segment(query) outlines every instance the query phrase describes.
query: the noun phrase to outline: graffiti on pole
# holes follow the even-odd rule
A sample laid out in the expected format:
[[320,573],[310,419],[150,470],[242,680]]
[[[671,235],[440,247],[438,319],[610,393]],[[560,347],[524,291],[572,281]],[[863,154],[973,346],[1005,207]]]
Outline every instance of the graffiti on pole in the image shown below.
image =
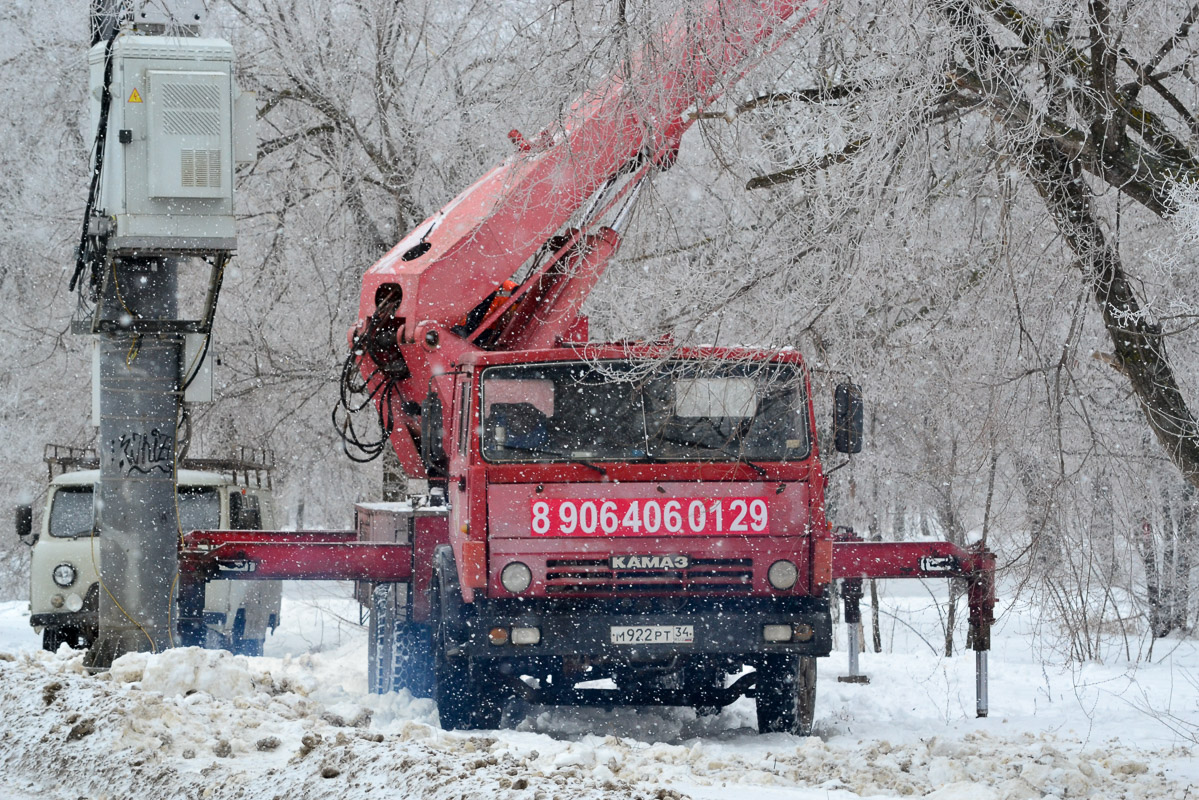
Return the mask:
[[152,429],[148,434],[136,432],[123,434],[109,441],[110,457],[116,462],[118,470],[127,476],[140,475],[148,475],[158,472],[172,475],[173,469],[174,439],[173,435],[163,433],[157,429]]

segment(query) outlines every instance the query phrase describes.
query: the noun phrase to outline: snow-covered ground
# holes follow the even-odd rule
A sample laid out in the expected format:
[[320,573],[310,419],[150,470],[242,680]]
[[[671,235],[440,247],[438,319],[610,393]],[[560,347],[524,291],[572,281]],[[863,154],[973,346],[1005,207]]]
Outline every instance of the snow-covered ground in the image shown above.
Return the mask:
[[269,641],[263,659],[193,649],[125,656],[106,676],[84,676],[79,652],[44,653],[27,623],[24,603],[0,603],[0,798],[51,800],[85,798],[527,798],[531,800],[610,798],[789,798],[833,800],[919,796],[948,800],[1054,798],[1195,798],[1199,777],[1199,647],[1194,640],[1159,640],[1151,663],[1123,658],[1071,668],[1055,665],[1052,650],[1029,633],[1039,622],[1029,609],[1005,608],[991,657],[991,717],[975,719],[973,655],[939,658],[929,644],[940,640],[937,606],[920,586],[894,584],[886,589],[884,631],[890,653],[862,655],[870,686],[837,683],[845,653],[822,660],[815,737],[754,734],[752,701],[742,700],[712,718],[697,719],[689,710],[533,710],[515,729],[471,734],[441,732],[432,701],[366,694],[366,641],[346,584],[292,584],[285,593],[284,626]]

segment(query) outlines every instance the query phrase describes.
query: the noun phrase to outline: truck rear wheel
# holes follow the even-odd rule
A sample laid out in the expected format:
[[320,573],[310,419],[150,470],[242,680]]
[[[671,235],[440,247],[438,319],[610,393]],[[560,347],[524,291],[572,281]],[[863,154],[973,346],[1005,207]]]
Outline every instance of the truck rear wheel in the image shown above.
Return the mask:
[[395,584],[380,584],[373,589],[369,628],[369,691],[379,694],[406,689],[415,697],[428,698],[433,696],[433,683],[432,632],[430,626],[406,621],[397,611],[394,600]]
[[815,656],[769,655],[757,669],[758,676],[755,687],[758,729],[760,733],[783,732],[801,736],[811,736],[815,705],[817,670]]
[[368,689],[371,693],[382,694],[390,691],[393,683],[394,658],[392,652],[394,633],[393,605],[390,600],[393,587],[389,584],[379,584],[372,589],[368,636]]
[[433,644],[430,626],[411,623],[395,625],[393,644],[392,691],[407,689],[413,697],[428,698],[433,696],[434,675],[432,654]]

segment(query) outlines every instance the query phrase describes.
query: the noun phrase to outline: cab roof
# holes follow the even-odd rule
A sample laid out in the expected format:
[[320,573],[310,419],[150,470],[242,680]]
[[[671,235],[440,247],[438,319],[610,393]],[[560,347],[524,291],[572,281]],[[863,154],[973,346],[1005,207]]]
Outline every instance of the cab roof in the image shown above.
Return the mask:
[[[178,486],[229,486],[236,485],[225,476],[215,473],[186,469],[179,469],[177,475]],[[68,472],[55,477],[50,484],[54,486],[89,486],[99,482],[100,478],[100,470],[96,469]]]

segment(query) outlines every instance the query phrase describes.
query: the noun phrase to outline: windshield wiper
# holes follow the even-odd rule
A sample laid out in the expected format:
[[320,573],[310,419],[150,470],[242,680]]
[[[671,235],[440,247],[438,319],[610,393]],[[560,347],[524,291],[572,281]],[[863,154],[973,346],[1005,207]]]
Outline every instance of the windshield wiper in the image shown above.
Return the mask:
[[498,446],[503,449],[519,451],[534,454],[540,454],[562,459],[572,463],[584,466],[593,470],[604,476],[607,476],[607,470],[595,463],[576,458],[570,455],[553,451],[538,447],[530,447],[504,444]]
[[[716,452],[734,458],[736,463],[742,463],[751,467],[762,477],[767,477],[767,471],[755,462],[742,457],[739,451],[734,451],[731,446],[719,446],[704,444],[689,440],[684,440],[666,436],[658,436],[658,440],[682,446],[701,449],[710,452]],[[662,457],[647,453],[647,458],[654,461],[667,460]]]
[[734,458],[737,463],[742,463],[751,467],[763,478],[767,476],[767,471],[762,467],[753,461],[743,458],[738,451],[736,454],[727,448],[719,448],[721,452]]

